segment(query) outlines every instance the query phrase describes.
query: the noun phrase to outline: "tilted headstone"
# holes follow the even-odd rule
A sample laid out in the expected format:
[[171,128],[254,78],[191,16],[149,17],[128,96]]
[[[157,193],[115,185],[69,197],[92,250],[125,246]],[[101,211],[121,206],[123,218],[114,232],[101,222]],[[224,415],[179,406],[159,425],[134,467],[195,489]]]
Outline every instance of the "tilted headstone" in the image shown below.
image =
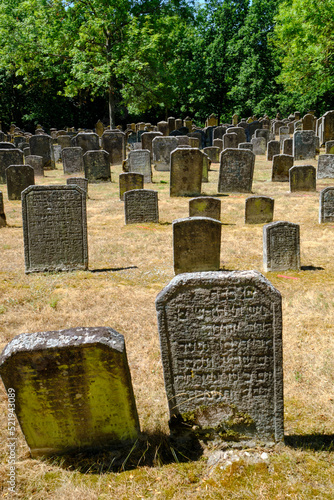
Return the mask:
[[109,153],[109,159],[110,165],[121,164],[125,157],[125,134],[118,130],[108,131],[104,132],[101,138],[101,145],[102,149]]
[[151,159],[152,161],[153,159],[153,148],[152,143],[154,138],[163,135],[161,132],[144,132],[141,136],[142,149],[146,149],[150,151]]
[[334,140],[332,141],[327,141],[325,144],[325,154],[334,154]]
[[251,140],[252,146],[253,144],[253,148],[252,150],[255,155],[265,155],[267,150],[267,143],[265,138],[263,137],[253,137]]
[[191,429],[198,437],[215,438],[228,441],[232,438],[240,441],[251,438],[269,442],[282,440],[284,435],[283,420],[282,315],[282,296],[264,276],[256,271],[237,271],[233,272],[206,272],[178,275],[161,291],[156,300],[156,304],[164,378],[170,414],[170,425],[175,433]]
[[296,131],[293,136],[293,155],[295,160],[299,160],[314,159],[316,154],[316,150],[317,142],[314,131]]
[[264,223],[266,224],[272,222],[273,218],[274,206],[274,199],[269,197],[263,196],[255,196],[245,199],[245,224],[260,224]]
[[43,163],[43,159],[41,156],[33,155],[27,155],[29,156],[25,156],[25,164],[28,165],[34,169],[34,172],[35,176],[44,176]]
[[79,327],[66,330],[32,333],[24,333],[15,337],[5,348],[0,357],[0,374],[7,391],[11,388],[15,393],[15,412],[31,453],[32,457],[45,456],[102,449],[106,447],[115,447],[137,439],[139,431],[139,423],[131,381],[123,335],[108,327]]
[[55,169],[55,162],[53,146],[53,141],[50,135],[35,135],[29,138],[30,155],[43,156],[43,170],[48,170]]
[[218,186],[218,192],[251,192],[252,188],[253,177],[255,160],[255,156],[253,152],[249,150],[237,149],[226,149],[222,151],[220,158],[220,168]]
[[220,266],[221,230],[221,222],[217,220],[206,217],[192,217],[190,218],[180,219],[173,221],[173,248],[174,270],[175,274],[200,271],[212,271],[219,270]]
[[124,202],[125,220],[125,224],[148,223],[159,223],[158,198],[158,193],[157,191],[142,189],[136,189],[124,192]]
[[152,181],[151,158],[149,150],[144,150],[138,149],[140,150],[134,150],[129,152],[128,157],[128,172],[139,173],[144,176],[144,183],[151,183]]
[[73,184],[78,186],[86,192],[86,198],[88,198],[88,179],[80,177],[70,177],[72,178],[67,178],[67,185],[73,185]]
[[189,217],[208,217],[213,219],[220,220],[221,214],[221,200],[217,198],[208,196],[198,197],[194,198],[189,201]]
[[160,171],[170,171],[170,155],[172,151],[178,147],[178,141],[176,137],[157,136],[153,139],[152,143],[153,155],[153,159],[155,167],[155,170]]
[[283,144],[282,153],[286,155],[293,155],[293,139],[289,138],[285,138],[287,139],[284,139]]
[[318,179],[327,178],[334,178],[334,154],[321,154],[323,155],[319,155],[318,159],[317,176]]
[[300,225],[283,221],[269,223],[263,227],[263,263],[265,272],[291,270],[300,270]]
[[319,205],[319,223],[334,222],[334,187],[327,187],[320,192]]
[[0,149],[0,183],[5,184],[6,182],[6,175],[5,170],[11,165],[23,165],[23,152],[18,149]]
[[76,185],[56,186],[29,186],[22,194],[23,230],[24,237],[25,273],[36,272],[83,270],[88,268],[87,224],[86,209],[86,192]]
[[124,201],[124,193],[128,191],[137,190],[143,190],[144,184],[144,175],[137,173],[127,172],[119,174],[119,190],[120,200]]
[[91,151],[87,151],[83,156],[85,178],[87,178],[89,183],[111,182],[111,175],[110,170],[109,155],[106,151],[102,150],[95,150]]
[[223,136],[223,150],[234,148],[232,149],[238,148],[238,138],[237,134],[228,132]]
[[212,147],[207,147],[203,148],[203,152],[208,155],[212,163],[219,163],[220,153],[221,152],[219,148],[215,146],[210,146]]
[[193,148],[178,148],[171,152],[170,189],[170,196],[193,196],[201,193],[201,188],[203,169],[203,154],[199,149]]
[[71,137],[68,135],[61,135],[57,137],[57,142],[59,146],[60,144],[61,149],[68,148],[72,147]]
[[64,174],[70,174],[84,171],[83,151],[81,147],[68,147],[62,149],[62,158],[63,168]]
[[279,155],[280,153],[280,142],[278,141],[269,141],[267,144],[267,161],[272,161],[274,155]]
[[95,133],[80,132],[76,136],[72,137],[71,141],[72,143],[72,147],[81,147],[83,151],[83,155],[84,154],[88,151],[94,150],[98,150],[100,149],[99,142],[99,136]]
[[293,166],[289,171],[290,192],[303,191],[316,191],[316,170],[313,166],[309,165],[303,165],[301,166]]
[[7,225],[6,220],[6,216],[4,210],[4,203],[3,198],[3,194],[0,190],[0,228],[3,227],[5,227]]
[[12,165],[6,168],[6,172],[7,192],[9,200],[21,200],[21,194],[26,188],[35,184],[34,175],[34,170],[31,166],[27,165]]
[[293,166],[294,162],[294,157],[289,155],[282,155],[278,154],[273,156],[272,163],[272,176],[271,178],[272,182],[289,182],[289,169]]

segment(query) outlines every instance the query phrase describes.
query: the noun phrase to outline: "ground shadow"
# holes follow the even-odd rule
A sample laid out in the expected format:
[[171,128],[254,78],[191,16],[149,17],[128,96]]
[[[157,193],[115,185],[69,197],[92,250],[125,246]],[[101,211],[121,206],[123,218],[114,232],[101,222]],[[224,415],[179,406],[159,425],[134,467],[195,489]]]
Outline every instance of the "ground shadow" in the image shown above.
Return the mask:
[[307,434],[305,435],[293,435],[285,436],[284,441],[286,445],[296,449],[319,451],[327,451],[334,452],[334,435],[324,434]]
[[92,273],[105,272],[116,272],[131,269],[138,269],[138,266],[128,266],[130,267],[114,268],[107,268],[95,269],[91,269],[88,271]]
[[170,436],[162,433],[147,434],[143,433],[135,442],[121,448],[106,449],[98,452],[91,451],[46,458],[43,460],[68,470],[75,470],[81,473],[99,474],[111,472],[118,472],[135,469],[140,466],[153,467],[174,463],[194,461],[198,460],[203,454],[203,450],[198,440],[193,436],[176,444]]
[[324,268],[322,267],[316,267],[311,265],[309,266],[301,266],[301,270],[306,271],[311,271],[324,270]]

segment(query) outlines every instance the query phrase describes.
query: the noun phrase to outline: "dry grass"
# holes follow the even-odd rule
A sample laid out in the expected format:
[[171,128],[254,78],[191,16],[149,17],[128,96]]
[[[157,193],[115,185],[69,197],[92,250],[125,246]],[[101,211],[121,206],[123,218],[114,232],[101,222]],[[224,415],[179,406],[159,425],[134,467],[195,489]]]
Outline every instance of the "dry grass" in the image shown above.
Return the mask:
[[[172,237],[172,220],[188,216],[188,198],[169,198],[169,173],[154,172],[154,184],[145,186],[159,191],[160,224],[124,225],[123,202],[119,202],[117,181],[121,166],[112,167],[112,184],[89,185],[88,216],[89,272],[24,275],[24,266],[21,205],[19,201],[6,201],[6,186],[0,186],[4,194],[8,227],[0,230],[0,350],[17,334],[82,326],[110,326],[125,336],[129,361],[143,436],[132,451],[127,449],[121,456],[111,452],[88,457],[80,456],[44,461],[31,459],[22,434],[18,429],[17,470],[17,498],[28,499],[147,499],[279,499],[334,498],[334,465],[333,454],[334,432],[334,272],[333,246],[334,224],[318,224],[319,190],[334,184],[333,180],[321,180],[317,186],[317,192],[289,194],[288,183],[270,183],[271,163],[257,156],[253,193],[275,197],[274,220],[286,220],[301,224],[301,271],[285,273],[264,273],[283,296],[285,413],[285,444],[270,450],[268,461],[255,464],[242,460],[222,469],[219,465],[209,470],[206,457],[194,450],[174,449],[168,438],[168,414],[161,364],[154,302],[157,294],[173,277]],[[235,270],[256,269],[262,272],[262,226],[244,225],[244,194],[222,195],[222,235],[221,268]],[[7,414],[5,392],[1,385],[0,394],[0,438],[4,446],[1,452],[0,487],[4,498],[8,498],[7,481]],[[65,184],[66,179],[59,164],[57,170],[47,172],[45,178],[37,178],[37,184]],[[209,176],[210,182],[203,186],[204,194],[217,194],[218,166],[214,164]],[[315,161],[300,162],[316,165]]]

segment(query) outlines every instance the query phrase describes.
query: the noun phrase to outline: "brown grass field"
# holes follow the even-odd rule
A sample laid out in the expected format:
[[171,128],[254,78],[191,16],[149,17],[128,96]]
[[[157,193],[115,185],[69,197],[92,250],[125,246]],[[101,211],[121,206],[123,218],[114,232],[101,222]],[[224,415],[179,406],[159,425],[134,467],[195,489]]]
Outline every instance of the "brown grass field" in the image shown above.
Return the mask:
[[[168,411],[161,364],[154,298],[173,279],[172,220],[188,216],[189,198],[169,198],[169,172],[153,172],[154,184],[144,185],[159,192],[160,224],[125,225],[123,202],[119,201],[118,181],[121,165],[112,167],[112,183],[90,184],[87,206],[88,223],[89,272],[47,273],[25,275],[22,226],[21,201],[7,201],[6,186],[2,185],[8,227],[0,229],[0,349],[19,333],[45,331],[82,326],[109,326],[124,335],[142,432],[142,436],[133,448],[123,453],[111,451],[89,456],[81,455],[43,460],[30,458],[29,450],[17,425],[16,495],[8,493],[7,402],[4,387],[0,383],[0,490],[3,498],[37,499],[113,499],[122,500],[145,499],[334,499],[334,493],[334,223],[318,224],[319,190],[334,184],[334,178],[317,181],[317,192],[290,194],[288,183],[271,183],[271,162],[257,156],[252,194],[275,197],[274,221],[283,220],[301,224],[301,271],[263,273],[262,262],[262,225],[244,225],[245,194],[222,195],[222,231],[221,268],[232,270],[257,270],[262,272],[283,296],[283,322],[285,442],[269,449],[253,448],[239,452],[239,461],[208,465],[208,456],[215,450],[178,450],[168,440]],[[66,184],[66,178],[59,163],[56,169],[36,178],[36,184]],[[216,194],[219,165],[214,164],[209,174],[209,183],[203,184],[203,194]],[[256,462],[252,457],[265,451],[269,458]],[[296,163],[317,165],[316,160]]]

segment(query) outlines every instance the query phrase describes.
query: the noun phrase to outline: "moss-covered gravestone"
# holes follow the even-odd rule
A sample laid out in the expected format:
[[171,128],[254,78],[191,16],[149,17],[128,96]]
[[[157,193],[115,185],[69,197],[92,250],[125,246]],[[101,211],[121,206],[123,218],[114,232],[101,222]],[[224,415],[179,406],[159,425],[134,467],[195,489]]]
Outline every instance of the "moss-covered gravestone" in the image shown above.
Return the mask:
[[182,274],[176,277],[158,295],[156,303],[164,376],[170,415],[170,424],[175,433],[185,430],[192,431],[205,439],[218,436],[229,441],[246,439],[250,437],[268,441],[280,441],[283,437],[283,395],[281,294],[257,271],[233,272],[209,272]]
[[273,218],[274,204],[274,199],[269,197],[261,196],[255,196],[245,199],[245,224],[255,224],[268,223],[272,222]]
[[218,186],[218,192],[245,192],[247,193],[252,191],[252,186],[255,160],[255,156],[253,152],[249,150],[237,149],[223,149],[220,158],[220,166]]
[[208,196],[204,196],[202,197],[198,197],[194,198],[189,201],[189,217],[207,217],[218,220],[220,221],[221,213],[221,200],[217,198]]
[[15,390],[16,400],[16,415],[33,457],[50,455],[115,446],[136,439],[139,431],[139,424],[125,349],[124,337],[111,328],[99,327],[97,328],[76,328],[65,330],[18,335],[5,348],[0,358],[0,374],[7,391],[10,387]]
[[185,196],[193,196],[201,194],[201,187],[203,171],[203,154],[198,148],[176,148],[170,155],[171,162],[170,179],[170,197]]
[[21,200],[21,193],[28,187],[35,184],[34,170],[31,166],[27,165],[12,165],[6,168],[6,172],[7,192],[9,200]]

